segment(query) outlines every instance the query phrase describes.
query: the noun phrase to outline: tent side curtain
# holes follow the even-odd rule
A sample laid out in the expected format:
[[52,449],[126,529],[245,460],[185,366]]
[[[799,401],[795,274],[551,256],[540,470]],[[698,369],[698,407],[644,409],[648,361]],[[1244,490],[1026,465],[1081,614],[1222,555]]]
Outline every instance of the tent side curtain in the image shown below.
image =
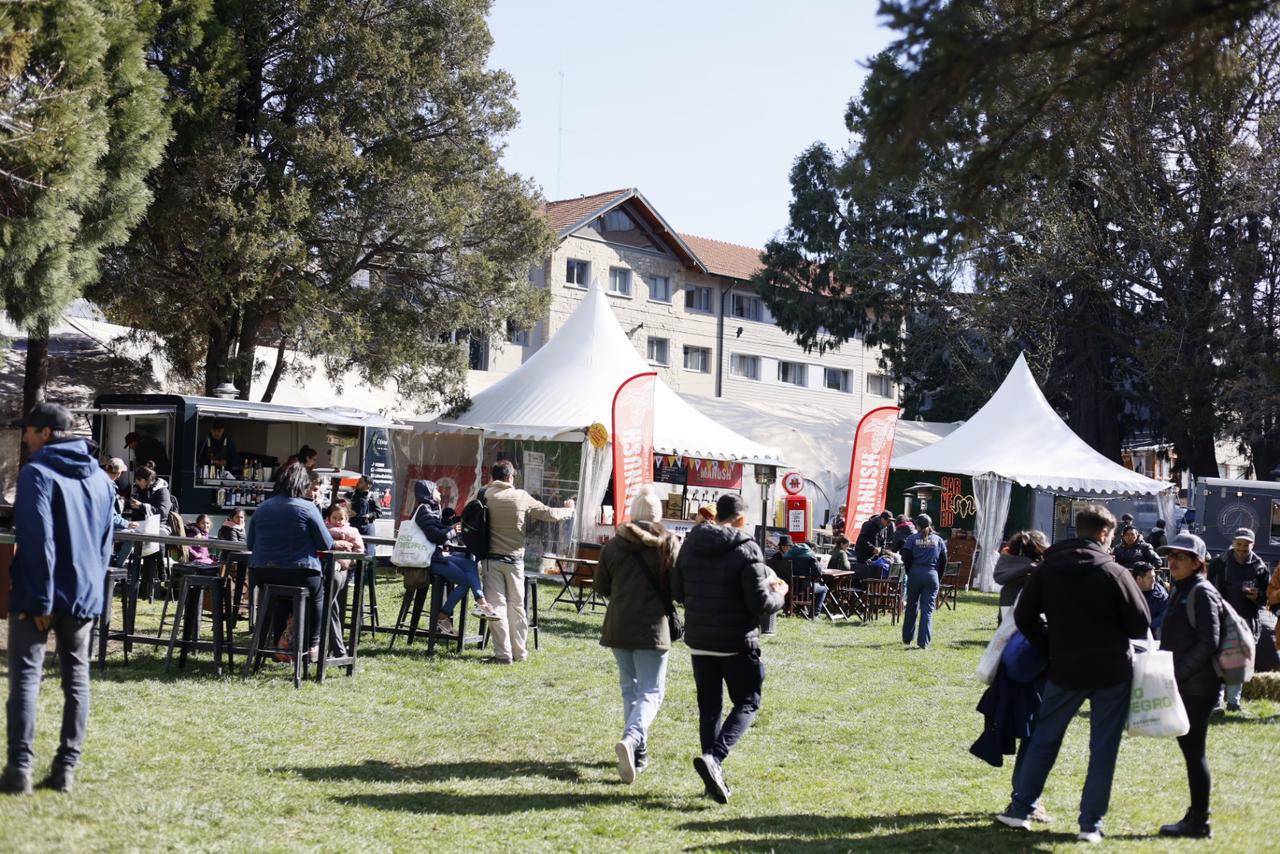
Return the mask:
[[416,508],[414,485],[417,480],[430,480],[436,482],[440,495],[442,509],[448,507],[460,514],[465,504],[476,496],[481,483],[480,471],[483,449],[483,436],[477,432],[413,432],[401,430],[392,432],[393,460],[398,482],[402,490],[398,506],[400,520],[409,517]]
[[1013,482],[991,472],[972,477],[977,512],[975,534],[978,544],[977,582],[979,590],[993,593],[997,588],[994,581],[994,568],[1003,539],[1003,532],[1008,516]]

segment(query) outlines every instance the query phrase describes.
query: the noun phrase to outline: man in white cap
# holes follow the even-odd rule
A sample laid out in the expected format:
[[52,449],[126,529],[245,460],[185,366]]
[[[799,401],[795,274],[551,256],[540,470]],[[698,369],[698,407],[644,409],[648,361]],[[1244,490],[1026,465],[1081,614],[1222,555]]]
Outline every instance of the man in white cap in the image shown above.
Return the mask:
[[[1264,601],[1269,575],[1265,562],[1253,550],[1255,535],[1251,529],[1242,527],[1235,531],[1231,549],[1214,558],[1209,565],[1209,579],[1222,596],[1245,621],[1253,632],[1256,640],[1258,636],[1258,612]],[[1242,685],[1225,685],[1226,711],[1239,712]]]

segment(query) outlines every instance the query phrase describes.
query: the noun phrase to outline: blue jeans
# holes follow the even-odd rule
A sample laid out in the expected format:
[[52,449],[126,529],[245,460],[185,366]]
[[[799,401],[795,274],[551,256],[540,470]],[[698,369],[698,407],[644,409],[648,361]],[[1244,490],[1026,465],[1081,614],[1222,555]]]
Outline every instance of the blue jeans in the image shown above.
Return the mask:
[[[15,613],[9,616],[8,650],[9,694],[7,704],[8,768],[28,772],[33,768],[37,701],[49,633],[38,631],[31,616],[20,620]],[[79,760],[87,726],[90,701],[89,677],[91,636],[93,620],[54,615],[50,629],[55,634],[59,656],[64,703],[59,747],[53,763],[55,767],[74,768]]]
[[440,575],[455,586],[446,598],[442,606],[442,613],[451,615],[456,606],[466,593],[469,588],[477,600],[484,598],[477,563],[462,555],[453,554],[433,560],[429,567],[432,573]]
[[1079,826],[1082,833],[1099,830],[1108,808],[1118,751],[1129,708],[1131,686],[1128,681],[1110,687],[1094,689],[1067,689],[1048,681],[1035,726],[1020,767],[1014,778],[1012,799],[1006,813],[1021,818],[1027,817],[1042,794],[1046,780],[1056,760],[1066,729],[1086,699],[1090,704],[1090,754],[1086,778],[1080,802]]
[[648,731],[660,708],[664,696],[668,651],[650,649],[636,650],[613,648],[613,653],[618,666],[625,724],[622,737],[631,741],[636,746],[646,744]]
[[[907,599],[903,622],[903,644],[910,644],[915,633],[919,648],[927,648],[931,642],[932,621],[936,598],[940,585],[938,573],[931,569],[926,570],[914,569],[909,572],[906,585],[907,591],[906,595]],[[917,611],[919,611],[919,630],[916,634],[916,625]]]

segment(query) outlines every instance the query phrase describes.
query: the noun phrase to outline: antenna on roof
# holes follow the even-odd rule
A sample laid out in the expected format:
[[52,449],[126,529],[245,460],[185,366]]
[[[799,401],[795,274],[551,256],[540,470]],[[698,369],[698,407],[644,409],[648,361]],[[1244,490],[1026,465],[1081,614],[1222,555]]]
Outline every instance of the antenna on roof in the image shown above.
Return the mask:
[[559,73],[560,84],[559,89],[557,144],[557,161],[555,198],[561,198],[561,177],[562,161],[563,125],[564,83],[565,76],[562,69]]

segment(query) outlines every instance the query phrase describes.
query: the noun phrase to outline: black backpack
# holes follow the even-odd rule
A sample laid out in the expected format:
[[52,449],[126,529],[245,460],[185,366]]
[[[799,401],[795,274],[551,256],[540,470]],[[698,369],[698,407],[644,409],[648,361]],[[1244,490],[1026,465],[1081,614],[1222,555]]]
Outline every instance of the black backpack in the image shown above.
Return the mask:
[[461,515],[461,538],[467,549],[476,560],[482,560],[488,557],[490,544],[490,523],[489,512],[483,489],[476,498],[466,504]]

